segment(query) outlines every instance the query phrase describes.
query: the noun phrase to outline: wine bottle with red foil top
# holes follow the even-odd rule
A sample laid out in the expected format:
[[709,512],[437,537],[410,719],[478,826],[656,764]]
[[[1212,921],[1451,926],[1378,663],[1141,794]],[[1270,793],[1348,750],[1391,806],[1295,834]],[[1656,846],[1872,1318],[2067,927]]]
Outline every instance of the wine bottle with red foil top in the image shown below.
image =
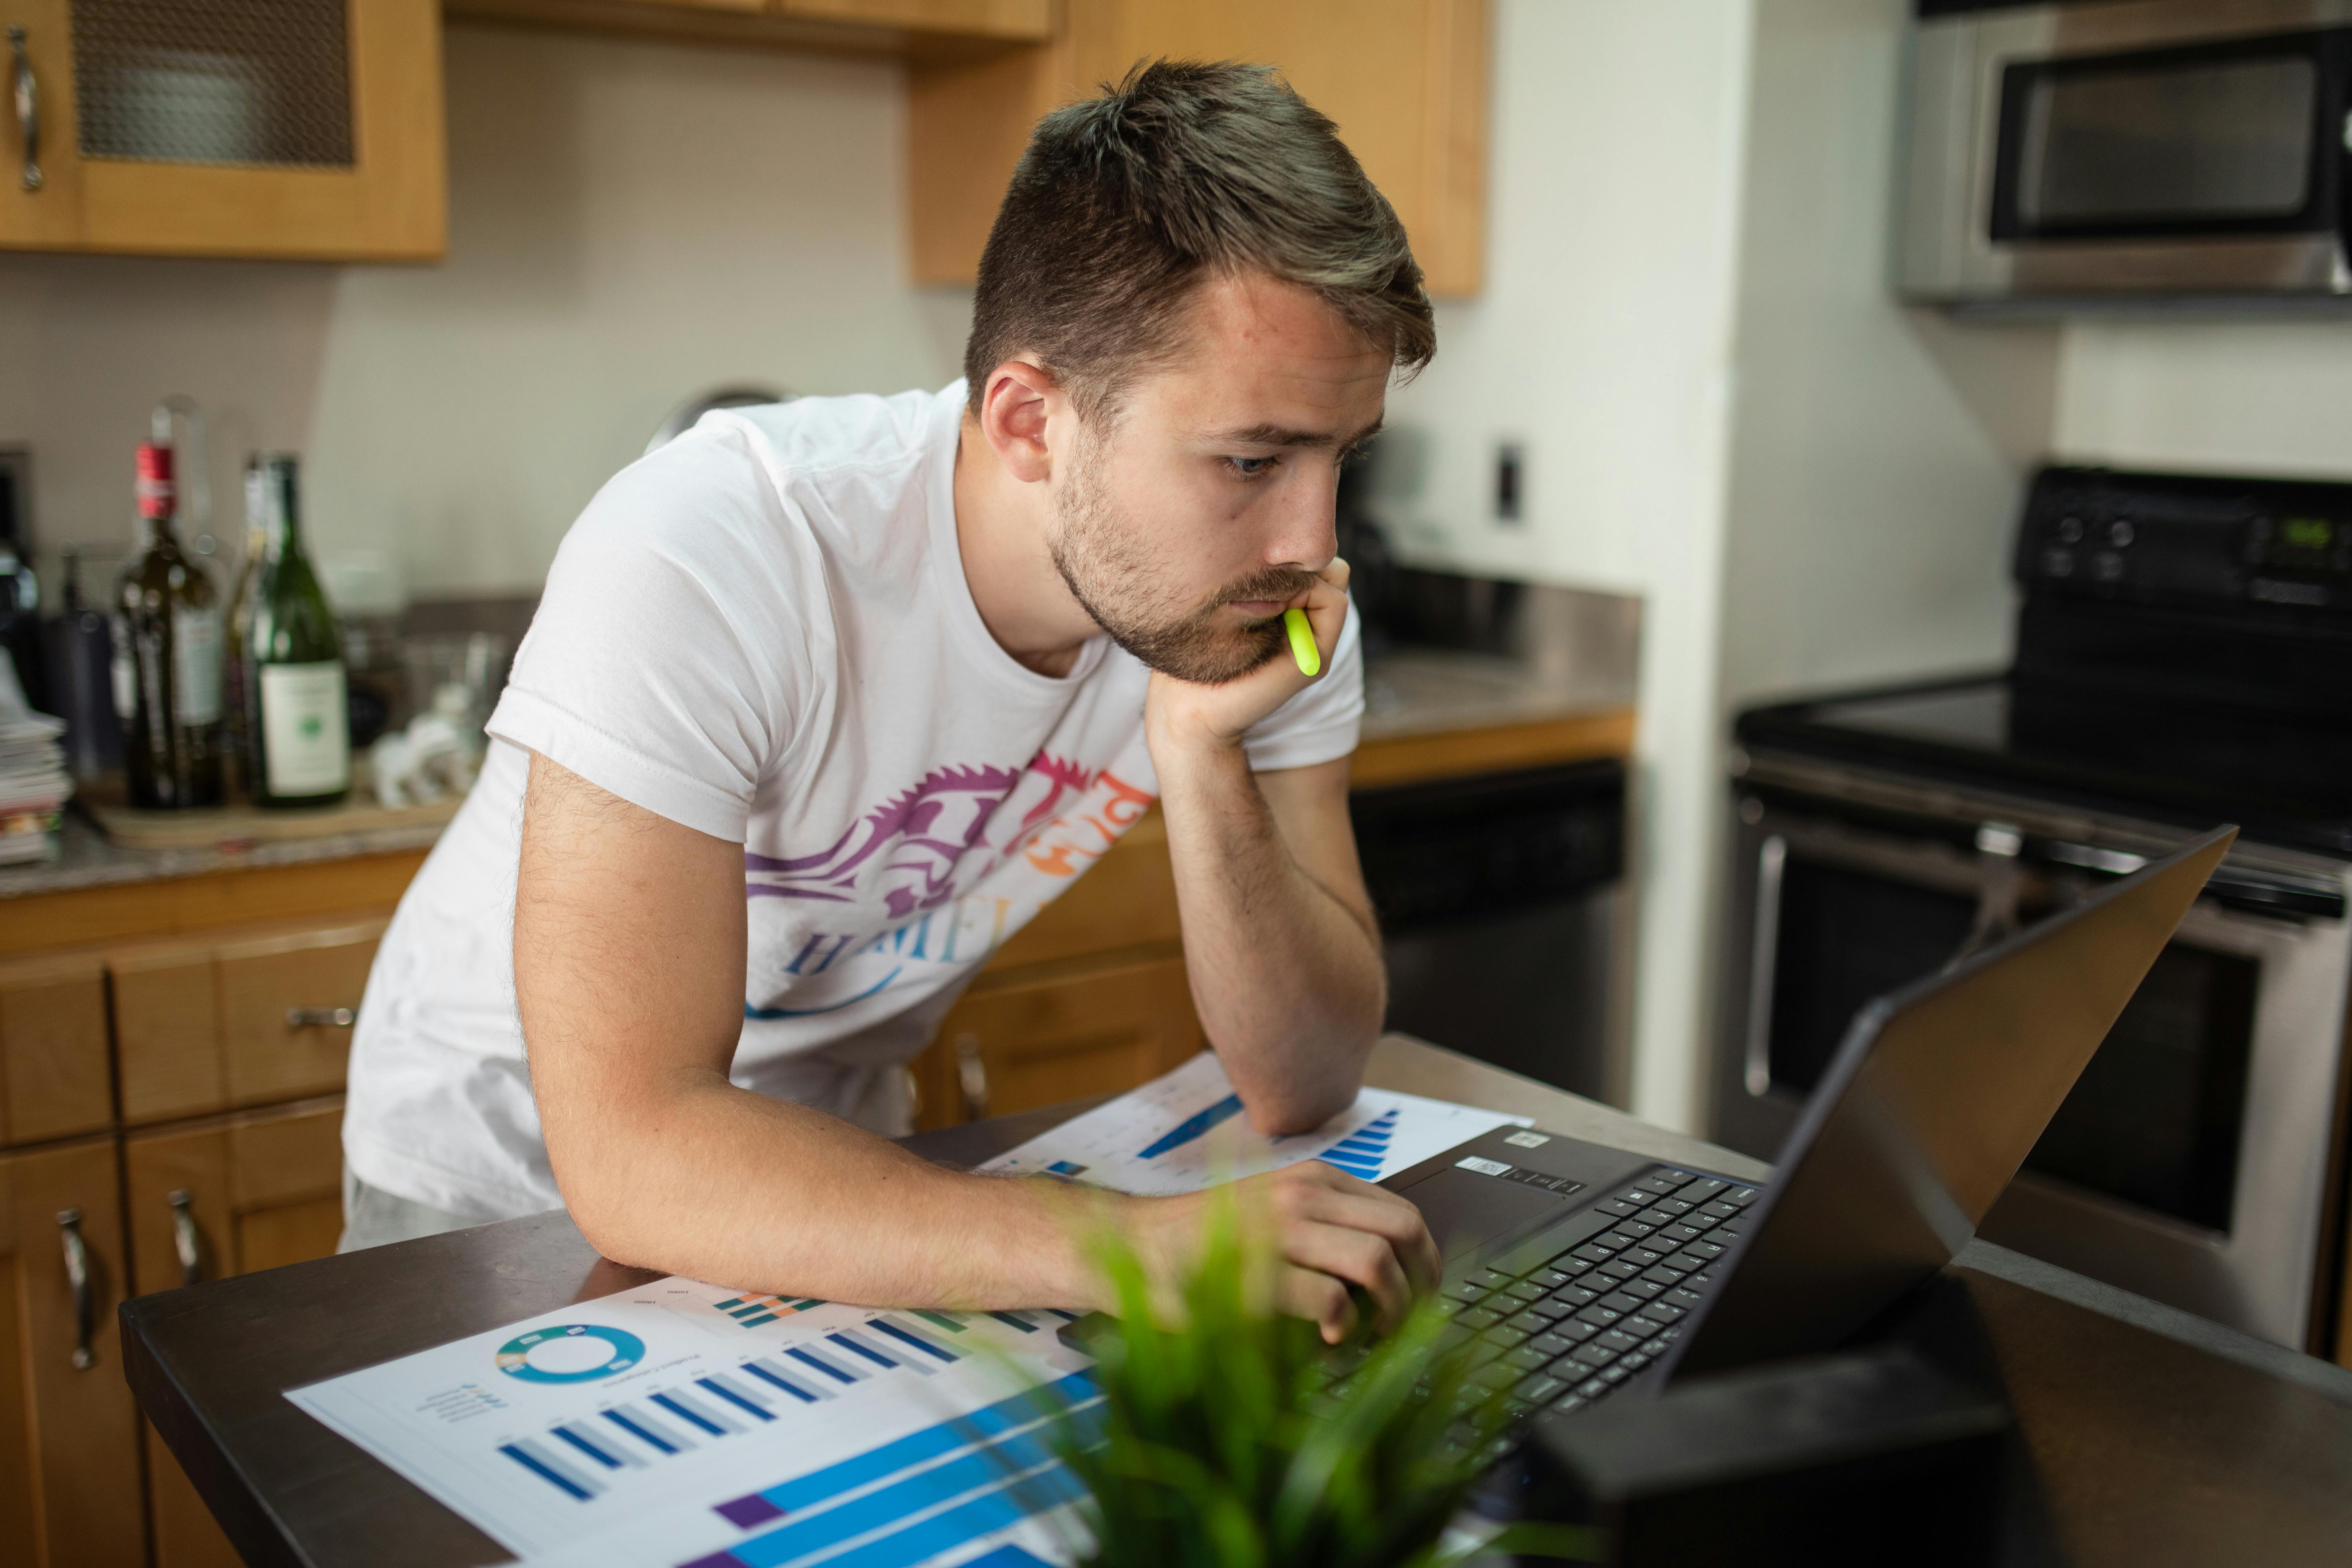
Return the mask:
[[138,447],[138,500],[142,539],[117,583],[112,618],[114,706],[122,729],[124,758],[132,805],[166,809],[220,805],[224,797],[224,689],[225,615],[218,590],[203,566],[184,552],[176,534],[177,491],[167,416],[159,416],[156,438]]

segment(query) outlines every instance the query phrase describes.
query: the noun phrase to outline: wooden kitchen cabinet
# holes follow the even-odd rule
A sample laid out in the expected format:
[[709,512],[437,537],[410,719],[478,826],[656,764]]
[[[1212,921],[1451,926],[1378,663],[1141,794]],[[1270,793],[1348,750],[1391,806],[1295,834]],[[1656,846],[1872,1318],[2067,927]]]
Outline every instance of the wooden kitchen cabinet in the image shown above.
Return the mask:
[[0,142],[0,248],[339,260],[436,260],[446,248],[446,164],[438,0],[284,0],[262,24],[237,0],[191,0],[171,5],[33,0],[0,0],[0,24],[22,28],[36,103],[38,181],[28,175],[26,141],[13,108]]
[[[129,1219],[131,1290],[140,1294],[332,1255],[341,1224],[340,1132],[343,1101],[336,1097],[131,1136],[123,1142],[124,1198]],[[142,1421],[155,1568],[234,1568],[239,1559],[167,1447]]]
[[[116,1310],[127,1276],[113,1141],[99,1139],[0,1155],[0,1562],[35,1568],[136,1568],[145,1558],[136,1414],[119,1352]],[[78,1236],[85,1285],[78,1294],[68,1259]]]
[[1307,100],[1336,121],[1340,134],[1402,218],[1433,295],[1474,295],[1482,287],[1487,78],[1491,31],[1486,0],[1066,0],[1065,28],[1051,43],[992,58],[919,64],[909,75],[909,237],[911,273],[919,284],[970,284],[1003,190],[1037,117],[1120,79],[1133,63],[1154,58],[1245,60],[1276,65]]
[[106,1130],[112,1120],[104,969],[94,953],[0,961],[0,1145],[41,1142]]
[[922,1085],[927,1127],[1030,1110],[1076,1099],[1122,1091],[1182,1064],[1204,1045],[1181,954],[1086,966],[1082,972],[1030,973],[992,985],[976,985],[943,1018],[930,1061],[932,1081]]
[[385,918],[370,918],[301,924],[142,945],[109,953],[123,1120],[134,1125],[339,1091],[344,1080],[350,1033]]
[[1054,0],[446,0],[448,16],[717,44],[896,56],[912,59],[973,58],[1009,46],[1045,41],[1054,31]]

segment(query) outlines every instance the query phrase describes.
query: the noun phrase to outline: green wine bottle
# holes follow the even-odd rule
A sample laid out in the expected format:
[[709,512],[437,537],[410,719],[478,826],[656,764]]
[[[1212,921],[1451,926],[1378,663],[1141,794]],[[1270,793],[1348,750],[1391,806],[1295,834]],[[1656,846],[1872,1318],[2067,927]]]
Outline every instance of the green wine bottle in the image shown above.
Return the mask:
[[219,805],[223,797],[222,611],[216,588],[201,564],[182,552],[174,529],[177,492],[167,415],[157,420],[157,438],[138,449],[138,500],[145,536],[143,548],[126,565],[116,585],[111,626],[114,708],[121,722],[131,802],[135,807],[173,809]]
[[337,623],[300,542],[297,459],[278,454],[266,459],[267,531],[264,555],[250,584],[242,658],[247,733],[247,781],[251,799],[262,806],[322,805],[341,801],[350,788],[351,768],[345,673]]

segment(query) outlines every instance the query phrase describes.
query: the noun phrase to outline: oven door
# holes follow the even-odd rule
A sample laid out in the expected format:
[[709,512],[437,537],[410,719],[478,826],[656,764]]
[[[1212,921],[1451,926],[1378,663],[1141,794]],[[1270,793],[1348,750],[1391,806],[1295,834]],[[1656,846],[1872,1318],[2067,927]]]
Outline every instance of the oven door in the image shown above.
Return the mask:
[[[2199,900],[1980,1231],[1986,1238],[2301,1350],[2315,1343],[2343,1039],[2348,944],[2337,884],[2336,913],[2260,912],[2261,900]],[[1863,1004],[2072,903],[2139,858],[1972,817],[1894,827],[1748,794],[1742,796],[1730,984],[1716,1084],[1715,1134],[1730,1146],[1770,1157]]]
[[2129,0],[2096,6],[2032,7],[1928,25],[1916,50],[1910,202],[1905,233],[1906,288],[1926,297],[2285,293],[2339,294],[2352,290],[2347,261],[2347,84],[2352,70],[2352,9],[2332,0],[2263,0],[2233,18],[2181,0]]

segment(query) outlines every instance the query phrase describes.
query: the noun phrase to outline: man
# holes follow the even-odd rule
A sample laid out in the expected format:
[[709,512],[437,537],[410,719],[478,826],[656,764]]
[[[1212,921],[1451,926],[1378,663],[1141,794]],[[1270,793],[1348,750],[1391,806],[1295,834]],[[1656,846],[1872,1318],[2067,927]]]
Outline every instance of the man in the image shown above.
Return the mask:
[[[1400,224],[1323,119],[1263,68],[1160,64],[1040,123],[982,258],[964,382],[939,395],[824,399],[716,416],[611,481],[567,536],[490,729],[500,744],[386,933],[355,1037],[346,1135],[349,1248],[561,1205],[607,1256],[737,1286],[872,1304],[1096,1307],[1105,1299],[1064,1189],[941,1171],[875,1135],[905,1131],[904,1066],[988,953],[1158,797],[1166,816],[1194,1002],[1254,1125],[1270,1133],[1310,1130],[1351,1102],[1384,1006],[1381,952],[1345,810],[1361,700],[1360,659],[1332,524],[1339,465],[1379,426],[1388,380],[1433,352],[1431,312]],[[1336,1337],[1352,1318],[1351,1286],[1389,1317],[1436,1273],[1435,1249],[1409,1204],[1317,1163],[1257,1179],[1278,1248],[1280,1300]],[[1183,1266],[1204,1201],[1105,1197],[1111,1219],[1163,1277]],[[1304,608],[1328,672],[1312,683],[1285,654],[1282,613]]]

